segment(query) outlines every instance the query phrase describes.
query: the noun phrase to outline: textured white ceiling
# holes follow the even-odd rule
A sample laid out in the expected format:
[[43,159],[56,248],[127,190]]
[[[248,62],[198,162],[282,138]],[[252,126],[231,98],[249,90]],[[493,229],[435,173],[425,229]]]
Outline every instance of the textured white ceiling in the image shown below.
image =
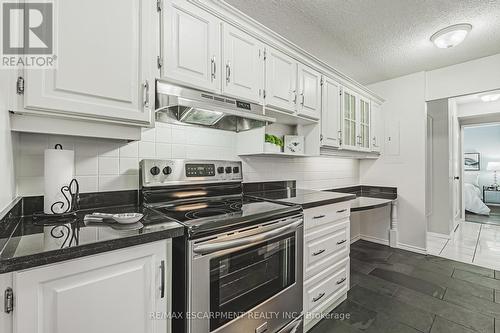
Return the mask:
[[[225,0],[229,3],[271,29],[305,49],[334,67],[362,83],[367,84],[424,70],[430,70],[494,54],[500,53],[500,0]],[[465,41],[458,46],[450,49],[438,49],[429,40],[430,36],[439,29],[458,23],[469,23],[473,25],[473,29]]]

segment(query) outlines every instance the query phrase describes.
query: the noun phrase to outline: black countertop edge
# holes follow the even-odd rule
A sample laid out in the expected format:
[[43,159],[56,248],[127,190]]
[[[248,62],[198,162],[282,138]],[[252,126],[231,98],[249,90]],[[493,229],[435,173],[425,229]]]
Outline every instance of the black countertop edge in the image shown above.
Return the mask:
[[303,209],[307,209],[322,206],[338,203],[352,200],[356,198],[356,194],[347,194],[346,192],[346,195],[341,197],[328,199],[320,200],[317,201],[304,203],[301,205]]
[[352,186],[340,188],[334,188],[325,191],[339,192],[346,193],[355,193],[359,197],[367,197],[387,199],[393,199],[391,200],[397,199],[397,188],[395,187],[376,186],[366,185],[360,185],[356,186]]
[[0,274],[59,262],[72,259],[77,259],[91,255],[103,253],[132,246],[178,237],[184,235],[184,227],[180,224],[178,228],[173,228],[168,230],[160,231],[128,237],[87,244],[75,247],[70,247],[36,254],[1,260],[0,263]]

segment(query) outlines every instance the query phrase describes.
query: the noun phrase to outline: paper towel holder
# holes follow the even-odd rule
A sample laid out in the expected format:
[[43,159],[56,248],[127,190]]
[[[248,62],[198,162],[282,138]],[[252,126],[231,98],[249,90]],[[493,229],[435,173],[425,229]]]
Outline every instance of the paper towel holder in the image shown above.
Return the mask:
[[[79,192],[79,184],[77,179],[72,179],[70,183],[61,187],[60,191],[62,194],[66,202],[60,201],[54,202],[51,206],[52,214],[47,214],[43,212],[34,213],[32,217],[33,223],[38,224],[44,224],[65,223],[72,222],[69,220],[75,220],[76,222],[77,213],[80,207],[79,206],[80,199]],[[58,204],[62,208],[66,205],[66,210],[61,213],[55,213],[55,208]],[[57,147],[58,145],[62,147],[59,143],[55,146]]]

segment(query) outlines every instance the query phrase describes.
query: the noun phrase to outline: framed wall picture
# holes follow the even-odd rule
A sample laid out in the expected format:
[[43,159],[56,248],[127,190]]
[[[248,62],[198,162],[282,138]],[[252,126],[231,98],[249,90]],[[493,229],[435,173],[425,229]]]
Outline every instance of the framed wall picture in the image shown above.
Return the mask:
[[465,153],[464,156],[464,170],[467,171],[480,171],[480,153]]

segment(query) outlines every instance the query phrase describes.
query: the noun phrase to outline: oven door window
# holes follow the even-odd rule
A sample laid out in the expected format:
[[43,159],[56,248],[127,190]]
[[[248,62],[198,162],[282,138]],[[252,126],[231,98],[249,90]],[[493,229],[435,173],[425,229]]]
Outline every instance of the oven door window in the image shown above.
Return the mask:
[[243,313],[263,302],[295,283],[296,274],[295,259],[295,232],[251,247],[214,258],[210,260],[210,309],[211,313],[210,326],[210,331],[214,330],[235,318],[239,314]]

